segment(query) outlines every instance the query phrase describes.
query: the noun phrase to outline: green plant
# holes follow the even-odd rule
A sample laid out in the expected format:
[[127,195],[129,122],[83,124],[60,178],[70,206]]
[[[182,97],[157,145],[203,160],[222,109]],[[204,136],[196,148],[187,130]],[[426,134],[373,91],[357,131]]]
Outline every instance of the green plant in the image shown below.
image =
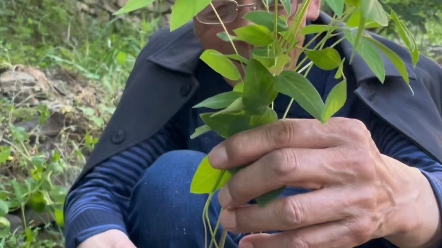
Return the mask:
[[[251,58],[245,58],[238,54],[222,54],[214,50],[205,50],[199,57],[215,71],[227,79],[239,82],[232,90],[207,99],[195,106],[195,108],[205,107],[214,111],[200,115],[205,125],[196,129],[192,139],[211,130],[226,138],[246,130],[278,121],[278,117],[273,108],[273,102],[279,93],[292,97],[292,99],[283,118],[285,118],[291,105],[295,101],[316,119],[324,124],[346,103],[347,81],[343,72],[344,63],[346,59],[351,63],[354,54],[349,58],[342,58],[334,47],[344,40],[351,43],[370,68],[382,83],[385,79],[385,70],[382,64],[380,51],[392,62],[408,85],[409,79],[405,65],[399,56],[376,40],[363,29],[370,28],[387,27],[391,19],[394,23],[398,34],[411,53],[413,64],[418,63],[419,51],[413,37],[394,11],[388,14],[378,0],[329,0],[325,1],[335,14],[330,25],[310,25],[302,29],[301,25],[311,0],[304,0],[291,20],[282,15],[278,15],[278,8],[270,9],[269,0],[263,0],[265,9],[248,13],[243,17],[253,24],[235,29],[235,35],[229,35],[219,16],[218,20],[225,30],[217,36],[223,40],[232,44],[236,51],[233,41],[239,40],[253,45],[254,51]],[[203,215],[204,225],[209,224],[209,230],[212,237],[210,246],[223,247],[226,231],[218,245],[214,239],[219,222],[215,228],[210,227],[208,215],[208,206],[215,191],[223,187],[238,170],[220,171],[211,167],[207,157],[201,163],[194,176],[190,189],[192,193],[209,195]],[[172,10],[170,25],[171,32],[191,20],[195,15],[206,7],[216,9],[210,0],[189,1],[185,0],[177,0]],[[306,77],[313,65],[325,70],[337,70],[335,77],[341,81],[335,86],[324,103],[316,90]],[[320,40],[314,49],[310,49],[297,43],[297,36],[299,34],[315,34]],[[149,4],[155,0],[132,0],[116,14],[123,14]],[[284,188],[280,188],[256,198],[257,203],[262,206],[278,197]],[[297,64],[290,56],[295,49],[301,50],[311,62],[302,68],[303,62]],[[291,0],[279,0],[286,12],[291,13]],[[324,48],[325,42],[333,36],[340,37],[337,42],[330,47]],[[245,69],[245,75],[243,79],[232,60],[238,61]]]
[[[67,0],[18,0],[14,1],[1,1],[0,6],[0,23],[4,24],[0,29],[0,73],[12,66],[19,64],[41,70],[50,80],[54,70],[59,73],[59,67],[63,68],[62,80],[56,87],[65,93],[79,85],[88,86],[85,91],[99,93],[94,97],[88,97],[90,101],[98,100],[95,105],[64,94],[63,102],[78,110],[88,119],[87,123],[77,119],[70,119],[70,114],[53,108],[54,91],[42,91],[49,101],[39,101],[38,106],[25,102],[27,91],[18,84],[18,91],[7,95],[0,86],[0,172],[0,247],[33,247],[38,248],[63,247],[64,240],[62,235],[63,219],[62,211],[67,189],[75,176],[83,166],[85,158],[93,148],[102,129],[101,125],[108,120],[114,109],[135,60],[152,32],[158,28],[160,19],[151,19],[146,11],[138,15],[140,23],[133,23],[120,19],[109,20],[109,14],[93,16],[88,15],[78,8],[78,3]],[[57,137],[42,134],[41,130],[50,123],[52,114],[62,114],[71,121],[65,123]],[[34,118],[38,118],[38,125],[31,129],[24,130],[20,123],[33,123]]]
[[[64,223],[62,209],[66,192],[65,188],[59,185],[56,178],[68,169],[65,159],[59,151],[55,150],[47,155],[37,149],[37,144],[29,145],[28,141],[30,137],[29,133],[25,131],[23,127],[18,127],[13,125],[14,120],[18,118],[23,119],[32,118],[37,111],[40,116],[38,122],[41,126],[46,122],[50,114],[47,108],[42,105],[34,109],[15,108],[16,106],[1,102],[9,108],[0,111],[1,116],[5,116],[5,119],[0,118],[0,124],[8,127],[8,131],[0,136],[1,141],[0,146],[0,164],[2,167],[0,180],[2,191],[0,195],[0,239],[1,247],[30,247],[36,245],[38,232],[33,223],[29,222],[26,218],[26,210],[31,209],[38,213],[46,213],[51,214],[60,228]],[[15,230],[11,229],[10,223],[6,216],[9,212],[19,212],[22,217],[24,233],[20,235],[14,235]],[[7,174],[14,174],[16,177],[12,179],[8,178]]]

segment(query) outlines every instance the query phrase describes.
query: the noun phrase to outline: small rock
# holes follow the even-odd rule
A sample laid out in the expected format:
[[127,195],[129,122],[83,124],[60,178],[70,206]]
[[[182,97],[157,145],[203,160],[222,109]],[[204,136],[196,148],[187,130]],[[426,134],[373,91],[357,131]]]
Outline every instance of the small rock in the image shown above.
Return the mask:
[[36,79],[32,76],[27,73],[23,72],[6,71],[0,75],[0,88],[13,86],[17,84],[29,86],[34,86],[36,83]]
[[[39,131],[40,132],[33,133],[33,134],[51,137],[53,137],[59,134],[63,128],[64,120],[65,122],[63,114],[59,113],[60,112],[56,112],[51,115],[43,125]],[[28,133],[35,129],[35,128],[39,126],[39,118],[37,117],[33,119],[32,120],[14,123],[14,126],[23,128]]]
[[123,7],[125,5],[127,5],[125,4],[129,1],[127,0],[117,0],[117,3],[118,7]]
[[17,216],[12,214],[8,214],[4,217],[10,222],[10,228],[11,232],[15,232],[19,233],[23,232],[23,223],[20,217]]
[[28,225],[30,224],[31,225],[34,227],[44,226],[44,225],[55,222],[55,220],[51,214],[47,212],[39,213],[35,211],[31,208],[26,208],[25,213],[25,218]]

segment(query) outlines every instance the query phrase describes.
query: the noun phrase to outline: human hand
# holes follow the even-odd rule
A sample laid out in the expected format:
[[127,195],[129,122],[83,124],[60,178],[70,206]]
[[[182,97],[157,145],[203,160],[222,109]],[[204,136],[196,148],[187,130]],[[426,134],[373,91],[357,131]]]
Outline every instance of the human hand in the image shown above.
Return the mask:
[[129,239],[126,234],[118,230],[111,230],[104,232],[91,237],[79,245],[78,248],[136,248],[136,247]]
[[[412,231],[419,227],[416,201],[420,201],[423,194],[415,183],[428,186],[426,192],[431,192],[431,188],[420,172],[397,161],[380,154],[364,124],[356,120],[341,118],[331,118],[326,125],[314,120],[284,120],[238,134],[226,140],[209,154],[209,160],[212,166],[219,169],[229,169],[245,165],[249,165],[237,172],[219,193],[219,202],[225,210],[221,212],[220,221],[225,230],[236,233],[253,233],[273,231],[283,231],[276,234],[254,234],[246,236],[240,243],[241,248],[288,247],[354,247],[375,238],[391,236]],[[263,207],[255,205],[243,205],[258,196],[283,186],[290,186],[311,189],[311,192],[276,200]],[[419,247],[422,243],[410,243],[406,247]]]

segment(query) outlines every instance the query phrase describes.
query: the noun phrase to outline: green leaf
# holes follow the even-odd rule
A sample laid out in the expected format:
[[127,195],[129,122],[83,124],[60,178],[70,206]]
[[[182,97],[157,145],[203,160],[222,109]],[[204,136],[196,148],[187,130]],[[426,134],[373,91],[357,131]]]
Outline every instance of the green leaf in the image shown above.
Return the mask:
[[240,115],[236,118],[232,120],[231,124],[228,129],[229,136],[231,136],[241,132],[255,128],[261,126],[272,123],[278,120],[277,113],[272,109],[267,107],[258,114],[253,114],[248,112],[244,112],[244,114]]
[[172,7],[172,12],[170,16],[170,31],[174,31],[192,20],[193,16],[194,17],[205,8],[211,4],[211,0],[199,0],[195,1],[183,0],[176,0],[174,5]]
[[212,115],[213,116],[221,114],[232,113],[238,112],[242,110],[244,110],[243,100],[242,97],[239,97],[226,108]]
[[[354,11],[348,19],[346,23],[346,25],[347,27],[356,28],[360,26],[360,20],[362,12],[360,8]],[[364,23],[364,28],[378,28],[383,27],[380,25],[376,22],[369,20],[365,20]]]
[[56,209],[55,212],[55,220],[58,226],[63,227],[64,225],[64,217],[63,210],[61,209]]
[[290,16],[292,12],[292,10],[291,6],[292,0],[281,0],[283,6],[287,14],[287,16]]
[[256,200],[257,204],[261,207],[263,207],[272,201],[278,198],[281,194],[284,191],[285,187],[281,187],[281,188],[271,191],[267,193],[256,198]]
[[275,58],[275,66],[272,68],[276,68],[277,71],[280,71],[284,69],[287,64],[291,61],[291,59],[288,55],[284,54],[281,54]]
[[241,83],[236,84],[234,88],[233,87],[233,91],[241,94],[242,95],[244,87],[244,83],[241,82]]
[[216,191],[222,188],[230,179],[232,175],[228,171],[224,171],[213,168],[210,164],[207,155],[202,161],[196,171],[192,180],[190,192],[194,194],[208,194]]
[[362,13],[364,17],[366,20],[370,20],[376,22],[382,26],[384,26],[384,27],[388,26],[389,20],[387,13],[384,10],[381,4],[378,0],[361,0],[361,7]]
[[345,4],[349,6],[347,7],[351,7],[354,6],[360,8],[360,4],[361,0],[345,0]]
[[318,50],[309,50],[303,51],[306,55],[315,65],[324,70],[332,70],[338,67],[341,63],[341,58],[339,53],[336,49],[332,48],[324,48],[326,49]]
[[5,201],[0,199],[0,217],[6,216],[9,212],[9,205]]
[[408,30],[404,24],[399,18],[396,13],[392,10],[391,17],[393,20],[397,28],[397,30],[401,39],[409,50],[412,55],[412,60],[413,66],[416,66],[419,60],[419,49],[415,41],[413,34]]
[[250,128],[254,128],[272,123],[278,121],[278,116],[277,114],[272,108],[268,107],[260,114],[254,115],[251,116],[250,124]]
[[207,49],[202,53],[200,57],[202,61],[203,61],[215,71],[224,77],[231,80],[238,80],[242,77],[241,76],[237,68],[230,59],[224,56],[219,52],[213,49]]
[[271,57],[265,57],[257,56],[253,56],[253,60],[254,59],[260,62],[264,67],[269,68],[275,65],[275,58]]
[[[246,14],[245,14],[243,18],[255,24],[260,25],[266,27],[269,31],[274,32],[275,26],[275,21],[276,17],[275,14],[265,11],[253,11]],[[278,19],[277,26],[277,31],[279,32],[288,30],[288,26],[286,24],[281,18],[276,18]]]
[[244,82],[243,102],[245,107],[250,111],[259,111],[259,109],[269,106],[269,104],[273,102],[276,97],[278,93],[274,88],[273,85],[274,80],[272,75],[257,59],[252,59],[247,66],[246,71]]
[[115,15],[119,15],[131,12],[139,9],[144,8],[156,1],[157,0],[129,0],[123,7],[113,14]]
[[220,56],[225,57],[230,59],[235,60],[244,64],[247,64],[248,62],[248,60],[242,56],[238,54],[223,54],[216,52],[217,53],[212,53],[213,56]]
[[43,212],[46,208],[47,204],[47,201],[45,196],[43,192],[39,190],[39,191],[34,192],[31,196],[29,202],[30,207],[34,210],[39,213]]
[[230,42],[230,38],[233,41],[239,40],[237,39],[239,38],[230,34],[228,34],[224,31],[217,33],[218,38],[219,38],[224,41],[229,42]]
[[12,187],[13,185],[15,199],[20,202],[23,200],[24,196],[21,188],[19,183],[18,183],[16,179],[14,179],[11,181]]
[[0,164],[2,164],[7,162],[11,154],[11,150],[8,148],[4,148],[0,149]]
[[203,126],[196,128],[194,133],[189,137],[192,139],[194,139],[198,137],[203,134],[207,133],[207,132],[211,131],[210,127],[206,125],[203,125]]
[[275,77],[275,82],[274,86],[277,91],[292,98],[304,109],[311,115],[316,119],[321,120],[321,114],[324,108],[324,104],[320,95],[316,89],[307,78],[296,72],[292,71],[283,71],[281,74]]
[[120,51],[116,57],[116,60],[119,65],[125,65],[127,62],[127,54],[123,52]]
[[[361,37],[364,30],[365,23],[366,21],[366,17],[364,15],[360,15],[359,18],[359,23],[357,31],[357,34],[354,43],[354,47],[358,47],[360,40]],[[355,55],[356,51],[357,50],[353,50],[352,55],[351,53],[350,63],[352,63],[354,55]]]
[[339,79],[343,77],[345,78],[344,70],[344,66],[345,58],[342,59],[344,60],[342,60],[340,65],[337,71],[336,72],[335,77],[333,78],[338,79]]
[[267,57],[271,58],[275,57],[274,52],[271,46],[267,47],[255,47],[252,52],[253,57],[254,56],[263,57]]
[[260,126],[267,124],[272,123],[278,120],[278,116],[274,110],[268,107],[259,113],[252,113],[244,111],[224,113],[220,114],[214,115],[214,113],[205,113],[200,115],[200,117],[205,123],[208,126],[215,132],[224,138],[227,138],[238,133]]
[[233,91],[229,91],[231,92],[226,92],[218,94],[209,98],[194,106],[193,108],[204,108],[202,107],[213,109],[220,109],[228,107],[230,105],[237,99],[241,96],[241,94]]
[[0,230],[3,229],[10,228],[10,221],[6,218],[2,216],[0,218]]
[[241,113],[229,113],[225,114],[213,115],[216,113],[205,113],[200,115],[200,117],[204,122],[212,130],[219,135],[224,138],[228,138],[235,133],[232,134],[229,129],[231,125],[231,123],[237,119],[243,119],[245,118],[244,113],[240,112]]
[[[369,42],[365,39],[361,39],[359,45],[355,49],[362,58],[367,64],[368,66],[382,83],[384,82],[385,78],[385,70],[382,58],[375,46],[374,46]],[[356,34],[349,30],[345,30],[344,33],[347,40],[355,47],[354,42],[355,44]]]
[[273,36],[272,34],[266,27],[258,25],[247,25],[249,26],[245,26],[235,29],[234,32],[237,36],[239,40],[246,42],[254,46],[266,46],[270,45],[273,41]]
[[244,64],[248,64],[249,61],[245,58],[240,55],[236,54],[232,54],[228,55],[223,55],[223,56],[228,58],[231,59],[235,60]]
[[342,18],[343,12],[344,12],[345,2],[344,0],[327,0],[325,1],[333,11],[338,17],[338,18]]
[[368,36],[363,36],[363,39],[372,44],[385,54],[385,55],[393,64],[407,84],[409,84],[409,78],[407,69],[405,63],[400,56],[378,41]]
[[308,25],[301,29],[300,34],[304,36],[306,35],[313,34],[317,34],[329,31],[329,30],[337,28],[330,25],[326,25],[314,24],[310,24],[312,25]]
[[346,80],[343,80],[332,89],[326,100],[325,106],[324,109],[322,113],[321,122],[324,123],[326,122],[336,113],[343,107],[346,101],[347,97],[347,84]]

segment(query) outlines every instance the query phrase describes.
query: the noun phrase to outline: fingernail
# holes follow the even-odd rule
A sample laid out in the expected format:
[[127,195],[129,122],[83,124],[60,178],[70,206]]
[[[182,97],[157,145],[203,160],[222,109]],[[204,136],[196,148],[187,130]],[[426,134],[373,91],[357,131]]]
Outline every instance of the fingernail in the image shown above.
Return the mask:
[[219,193],[218,194],[218,199],[220,204],[222,208],[228,208],[232,202],[232,198],[229,191],[225,186],[224,188],[220,189]]
[[220,215],[220,223],[225,229],[230,230],[235,229],[236,227],[236,221],[235,214],[232,212],[228,210],[223,210]]
[[227,155],[225,146],[223,144],[219,144],[210,152],[208,156],[211,166],[218,169],[223,169],[223,166],[226,164],[227,160]]

